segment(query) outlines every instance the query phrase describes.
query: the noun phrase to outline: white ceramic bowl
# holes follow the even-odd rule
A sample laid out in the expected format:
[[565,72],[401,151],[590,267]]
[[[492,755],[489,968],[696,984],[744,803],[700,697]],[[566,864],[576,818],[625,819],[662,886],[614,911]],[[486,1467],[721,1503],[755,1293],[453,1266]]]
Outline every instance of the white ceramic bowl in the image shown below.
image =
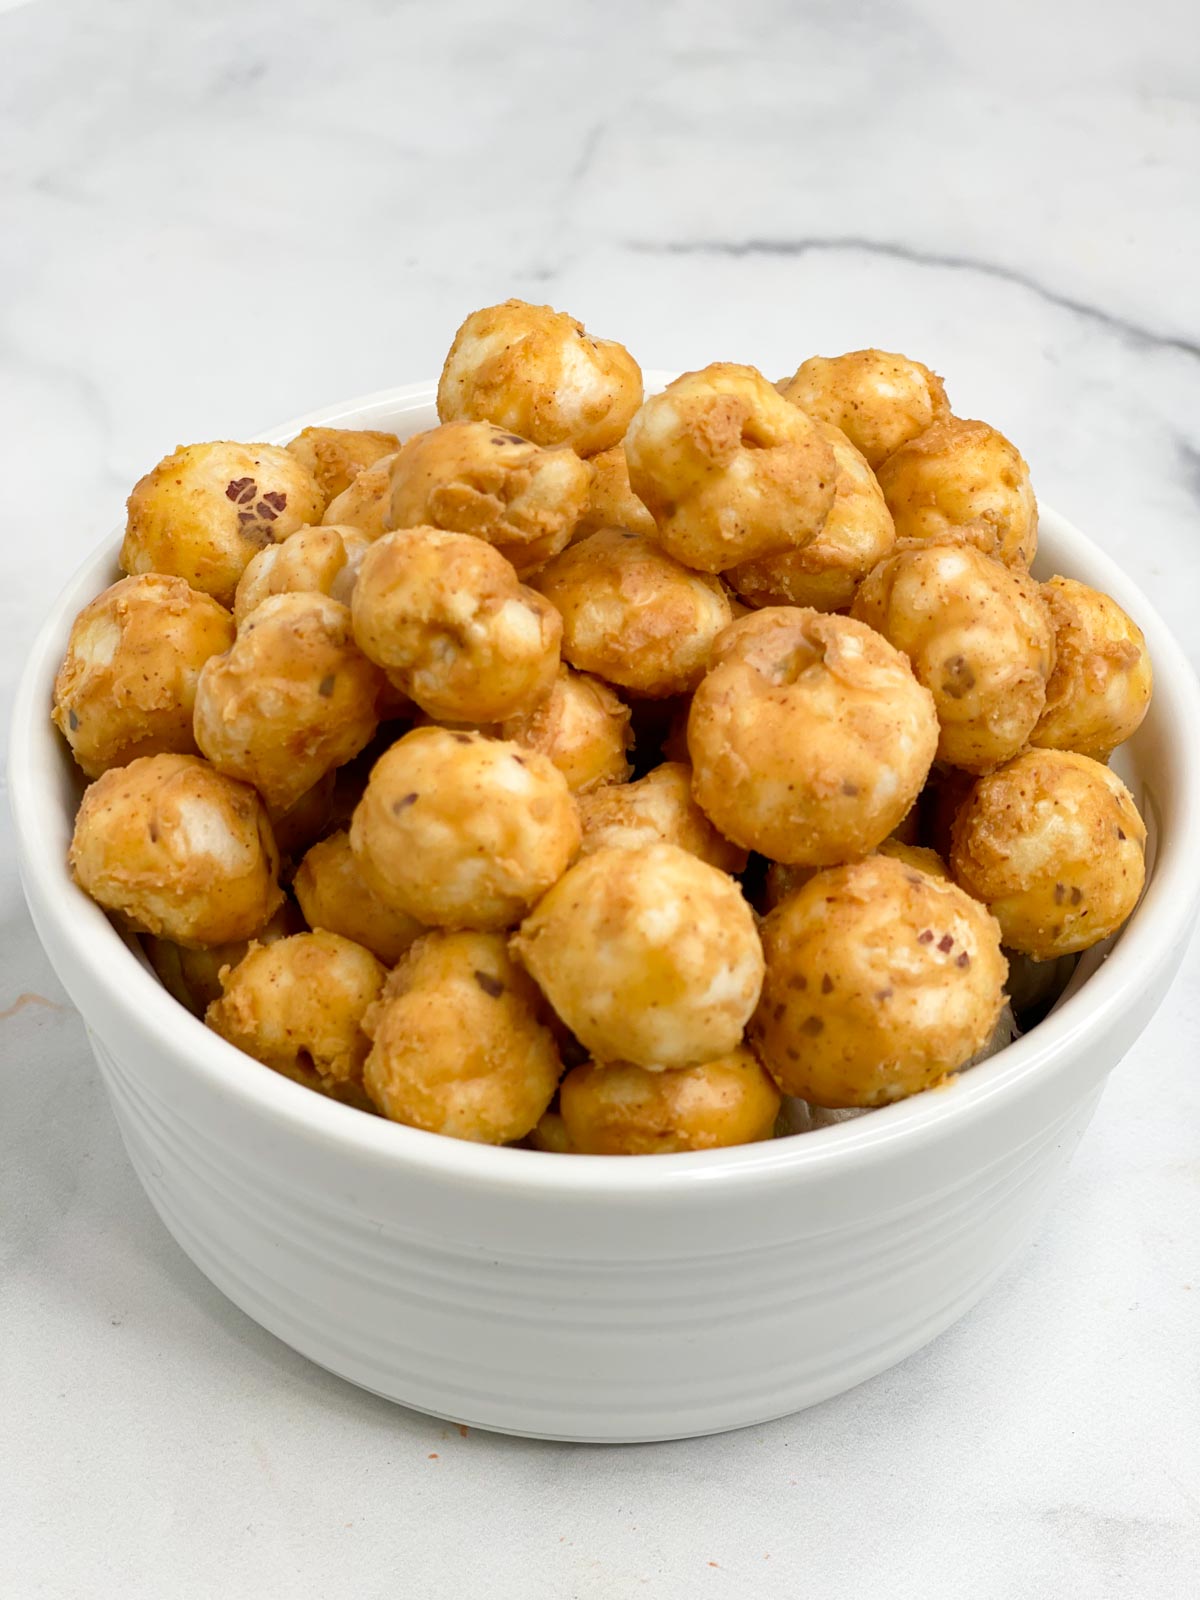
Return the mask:
[[[133,1166],[164,1223],[199,1268],[251,1317],[313,1361],[377,1393],[460,1423],[581,1442],[650,1440],[712,1432],[777,1417],[843,1391],[915,1351],[965,1312],[1012,1259],[1039,1222],[1111,1071],[1158,1007],[1179,964],[1200,896],[1200,694],[1184,655],[1134,584],[1075,529],[1043,507],[1039,572],[1062,571],[1112,593],[1145,628],[1158,679],[1151,713],[1120,759],[1149,824],[1154,865],[1142,903],[1112,950],[1033,1032],[949,1086],[830,1129],[742,1149],[633,1159],[576,1157],[477,1147],[378,1120],[322,1098],[263,1068],[208,1031],[162,989],[138,953],[70,881],[65,864],[79,782],[48,715],[52,684],[75,612],[115,577],[116,538],[87,562],[60,598],[33,649],[15,702],[10,779],[24,887],[41,941],[87,1027]],[[282,443],[310,422],[391,428],[406,435],[435,421],[432,384],[371,395],[268,432]]]

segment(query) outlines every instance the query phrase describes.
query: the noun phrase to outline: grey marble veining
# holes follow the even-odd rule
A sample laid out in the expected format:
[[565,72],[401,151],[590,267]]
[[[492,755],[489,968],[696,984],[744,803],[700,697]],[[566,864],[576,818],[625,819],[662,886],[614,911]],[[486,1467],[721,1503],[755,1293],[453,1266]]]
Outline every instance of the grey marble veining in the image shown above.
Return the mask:
[[[1038,491],[1127,565],[1200,662],[1200,302],[1197,298],[1200,36],[1190,0],[958,6],[947,0],[749,0],[741,5],[462,0],[441,6],[365,0],[100,6],[39,0],[0,12],[0,435],[5,484],[0,689],[8,697],[40,614],[83,554],[119,520],[128,485],[179,440],[242,435],[329,399],[433,375],[465,311],[511,293],[553,302],[627,342],[647,367],[747,359],[778,376],[809,355],[873,344],[910,351],[945,374],[956,411],[996,422],[1028,455]],[[1150,1031],[1114,1078],[1046,1231],[1019,1267],[965,1323],[895,1372],[799,1418],[715,1441],[610,1452],[467,1437],[352,1391],[298,1360],[225,1304],[164,1236],[128,1172],[81,1033],[38,949],[18,892],[7,829],[0,858],[0,1220],[6,1255],[0,1564],[14,1595],[369,1597],[470,1588],[501,1597],[745,1595],[997,1600],[1056,1592],[1178,1600],[1200,1560],[1198,1119],[1196,955]]]

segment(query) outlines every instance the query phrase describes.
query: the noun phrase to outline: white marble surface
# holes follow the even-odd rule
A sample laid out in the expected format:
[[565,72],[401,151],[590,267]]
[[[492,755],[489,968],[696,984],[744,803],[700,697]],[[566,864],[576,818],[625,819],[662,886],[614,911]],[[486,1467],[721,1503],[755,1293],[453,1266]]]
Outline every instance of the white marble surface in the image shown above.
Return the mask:
[[[0,422],[5,491],[0,663],[5,701],[41,611],[84,552],[115,522],[131,480],[180,439],[241,435],[325,400],[433,374],[460,315],[508,293],[553,300],[663,368],[733,357],[788,371],[805,355],[872,343],[911,351],[947,374],[956,410],[995,421],[1026,450],[1039,491],[1130,566],[1197,657],[1200,311],[1195,295],[1198,43],[1191,0],[1006,0],[984,9],[938,0],[747,0],[739,6],[492,0],[455,4],[43,4],[0,14]],[[7,823],[0,866],[0,1183],[5,1305],[0,1333],[0,1590],[8,1597],[284,1597],[729,1595],[1004,1600],[1016,1594],[1173,1600],[1192,1591],[1200,1553],[1200,1194],[1196,1153],[1200,981],[1195,950],[1158,1019],[1115,1077],[1042,1238],[977,1311],[929,1350],[852,1394],[779,1424],[690,1445],[578,1450],[459,1433],[354,1391],[297,1358],[223,1302],[160,1230],[127,1167],[79,1026],[38,948],[18,893]]]

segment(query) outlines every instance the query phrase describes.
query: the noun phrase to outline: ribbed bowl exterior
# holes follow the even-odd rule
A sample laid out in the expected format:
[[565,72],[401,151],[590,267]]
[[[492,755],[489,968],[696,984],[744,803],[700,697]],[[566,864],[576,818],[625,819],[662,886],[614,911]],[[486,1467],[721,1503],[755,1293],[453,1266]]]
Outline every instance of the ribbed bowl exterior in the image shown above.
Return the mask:
[[[264,1327],[319,1364],[386,1397],[471,1425],[568,1440],[637,1441],[701,1434],[773,1418],[836,1394],[910,1354],[959,1317],[1003,1270],[1039,1223],[1109,1073],[1153,1014],[1179,965],[1200,897],[1200,695],[1183,654],[1130,581],[1068,524],[1043,508],[1043,571],[1064,570],[1114,594],[1144,627],[1159,679],[1151,713],[1120,759],[1150,825],[1153,872],[1144,900],[1113,952],[1033,1033],[948,1086],[842,1126],[740,1150],[626,1160],[481,1149],[392,1125],[313,1095],[240,1055],[176,1005],[99,911],[71,884],[65,864],[79,781],[47,717],[52,680],[75,612],[113,577],[115,540],[76,574],[35,645],[15,703],[9,777],[23,882],[39,937],[85,1022],[132,1162],[151,1202],[182,1248],[225,1294]],[[434,422],[431,385],[351,401],[266,434],[283,443],[308,422],[393,428],[405,435]]]

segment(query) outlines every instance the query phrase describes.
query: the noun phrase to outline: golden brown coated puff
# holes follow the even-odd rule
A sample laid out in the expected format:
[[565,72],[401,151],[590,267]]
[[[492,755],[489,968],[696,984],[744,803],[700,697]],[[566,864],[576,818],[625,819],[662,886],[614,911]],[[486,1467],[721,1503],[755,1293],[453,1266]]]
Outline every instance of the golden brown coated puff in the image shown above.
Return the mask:
[[377,762],[351,823],[350,842],[364,879],[385,903],[428,925],[458,928],[501,929],[514,925],[565,870],[579,849],[580,831],[575,806],[563,775],[540,753],[474,733],[422,727],[404,736]]
[[486,421],[450,422],[409,439],[392,463],[390,528],[399,529],[423,525],[479,537],[497,549],[523,578],[536,571],[568,544],[586,504],[592,469],[568,447],[544,448]]
[[75,880],[100,905],[123,916],[132,927],[189,947],[220,944],[249,938],[262,928],[284,899],[277,882],[278,853],[265,808],[253,789],[224,775],[196,756],[164,754],[140,758],[121,768],[110,769],[86,790],[77,815],[68,861]]
[[380,900],[365,880],[351,849],[348,832],[343,828],[310,846],[295,875],[293,889],[309,928],[336,933],[366,948],[388,967],[393,966],[425,928],[420,922]]
[[926,366],[903,355],[876,349],[863,349],[831,358],[815,356],[804,362],[780,391],[808,414],[838,428],[874,469],[887,457],[951,413],[942,380]]
[[872,627],[908,656],[917,679],[933,693],[940,726],[937,757],[970,773],[989,771],[1024,748],[1042,711],[1055,651],[1053,626],[1038,585],[1026,572],[1011,569],[965,544],[931,544],[898,551],[875,568],[858,590],[850,615]]
[[195,702],[194,726],[197,744],[218,770],[253,784],[273,811],[285,811],[330,770],[351,759],[370,740],[377,726],[376,701],[382,686],[382,673],[355,647],[349,609],[321,593],[289,593],[267,598],[244,622],[228,654],[209,660],[201,674]]
[[1135,907],[1144,881],[1145,826],[1126,787],[1110,769],[1090,758],[1072,752],[1034,749],[978,781],[956,814],[952,831],[950,865],[954,878],[968,893],[987,904],[1000,923],[1005,945],[1043,961],[1088,948],[1119,929]]
[[560,1092],[561,1117],[567,1148],[576,1153],[598,1155],[643,1155],[731,1147],[771,1138],[782,1101],[777,1087],[750,1051],[742,1046],[722,1058],[656,1073],[629,1063],[605,1065],[589,1062],[573,1069],[563,1080]]
[[1110,596],[1071,579],[1056,575],[1041,586],[1041,594],[1053,622],[1056,648],[1055,665],[1047,689],[1045,709],[1030,738],[1035,746],[1070,749],[1104,761],[1114,748],[1135,733],[1148,709],[1153,689],[1152,667],[1142,631]]
[[584,854],[607,848],[633,849],[660,842],[676,845],[731,875],[745,869],[748,853],[722,837],[692,798],[692,769],[686,762],[664,762],[636,782],[609,786],[577,800],[583,836],[581,849]]
[[994,918],[952,882],[927,875],[901,860],[878,854],[858,863],[821,871],[768,915],[761,927],[767,978],[749,1033],[762,1060],[784,1093],[827,1107],[870,1106],[891,1102],[928,1088],[963,1065],[987,1043],[1003,1006],[1007,965],[1000,948],[1000,930]]
[[674,844],[654,844],[635,849],[610,848],[582,857],[543,898],[512,941],[513,950],[581,1044],[599,1061],[627,1060],[649,1068],[683,1066],[729,1053],[737,1047],[762,985],[762,957],[754,916],[733,879]]
[[439,932],[424,934],[403,957],[365,1020],[373,1042],[363,1077],[369,1094],[381,1113],[395,1121],[459,1139],[499,1145],[525,1137],[536,1125],[555,1093],[562,1066],[554,1038],[542,1018],[543,1004],[533,984],[509,957],[504,936],[494,932]]
[[439,380],[437,405],[441,421],[472,419],[493,423],[541,446],[570,445],[580,456],[589,456],[617,444],[643,398],[640,367],[622,344],[589,335],[578,320],[552,309],[511,299],[502,304],[473,312],[459,327]]
[[393,532],[378,539],[361,563],[352,599],[355,637],[365,654],[387,670],[391,681],[433,718],[486,724],[529,711],[552,689],[559,667],[562,626],[556,610],[538,593],[520,584],[510,563],[482,539],[422,526]]
[[326,525],[355,527],[373,539],[378,538],[390,528],[391,487],[391,472],[396,456],[395,452],[380,458],[357,474],[347,487],[329,503],[321,520]]
[[1028,569],[1037,549],[1037,507],[1027,465],[1017,449],[1000,432],[984,422],[947,416],[894,452],[877,467],[877,477],[894,520],[897,539],[935,540],[957,533],[1006,565]]
[[916,681],[906,657],[860,621],[798,608],[766,608],[734,623],[719,640],[710,670],[693,697],[688,727],[694,797],[722,834],[749,849],[793,865],[828,865],[867,855],[900,823],[924,784],[937,745],[938,725],[932,695]]
[[140,756],[167,752],[195,753],[192,714],[198,677],[205,660],[230,648],[234,624],[228,612],[209,596],[192,589],[182,578],[144,573],[121,579],[90,602],[76,617],[54,687],[52,717],[69,744],[75,760],[90,779]]
[[874,565],[890,552],[895,538],[893,522],[879,485],[866,461],[837,427],[819,421],[818,429],[830,444],[836,467],[834,500],[820,532],[805,546],[739,565],[725,574],[726,580],[749,606],[796,605],[833,613],[849,607],[857,586]]
[[344,604],[349,604],[359,565],[372,540],[359,528],[317,525],[300,529],[284,542],[267,547],[252,558],[238,582],[234,600],[234,616],[238,627],[263,600],[280,593],[306,592],[326,594]]
[[833,504],[837,469],[830,443],[817,424],[779,394],[755,368],[729,363],[714,363],[700,371],[687,373],[647,400],[630,425],[624,443],[631,486],[655,519],[657,543],[680,563],[704,572],[717,573],[751,560],[803,547],[817,536]]
[[544,755],[563,774],[572,793],[582,796],[603,785],[623,784],[632,770],[627,755],[630,742],[630,709],[602,679],[562,666],[547,696],[526,713],[503,721],[496,730],[497,736]]
[[628,465],[623,444],[617,444],[589,459],[593,474],[584,513],[576,527],[574,537],[578,538],[602,528],[622,528],[652,540],[655,536],[655,522],[646,506],[634,493],[630,485]]
[[380,431],[309,426],[285,447],[303,464],[319,485],[327,502],[344,493],[360,473],[399,448],[400,440],[394,433]]
[[692,689],[705,672],[714,640],[733,618],[728,599],[719,579],[687,569],[643,538],[624,530],[603,529],[572,545],[538,574],[533,586],[551,602],[563,619],[563,656],[576,668],[593,673],[636,694],[664,698]]
[[[163,986],[178,1002],[201,1019],[208,1005],[222,995],[221,970],[237,965],[248,952],[250,940],[245,939],[207,946],[190,948],[144,933],[140,941],[146,956]],[[252,935],[256,944],[265,945],[304,930],[304,923],[292,902],[285,900],[262,927]]]
[[297,934],[266,944],[252,942],[245,957],[222,975],[222,997],[210,1004],[204,1017],[208,1027],[250,1056],[285,1075],[294,1076],[297,1068],[314,1072],[323,1083],[361,1083],[369,1042],[361,1027],[365,1011],[378,996],[387,975],[384,968],[369,951],[349,940],[324,930]]
[[155,572],[177,576],[227,606],[231,605],[238,580],[253,555],[274,541],[282,541],[302,525],[320,520],[326,498],[308,470],[283,447],[218,441],[179,447],[136,484],[128,500],[128,521],[119,559],[122,569],[129,574]]

